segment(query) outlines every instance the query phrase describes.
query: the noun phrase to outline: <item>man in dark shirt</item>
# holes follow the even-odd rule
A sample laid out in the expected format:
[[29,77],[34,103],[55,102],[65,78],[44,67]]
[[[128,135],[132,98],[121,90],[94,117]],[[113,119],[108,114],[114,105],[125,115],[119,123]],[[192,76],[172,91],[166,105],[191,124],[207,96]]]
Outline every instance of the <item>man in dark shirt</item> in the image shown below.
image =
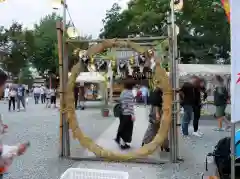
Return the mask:
[[190,82],[188,82],[184,83],[182,87],[179,92],[181,101],[181,106],[182,106],[184,110],[184,114],[183,115],[181,124],[182,128],[182,132],[184,136],[188,136],[188,127],[191,120],[192,115],[193,111],[193,106],[195,105],[196,101],[196,89],[198,81],[198,77],[195,77],[195,76],[191,78]]
[[76,85],[75,84],[74,91],[74,97],[75,105],[75,109],[77,109],[78,105],[79,89],[80,88]]
[[202,133],[198,130],[200,115],[201,117],[201,112],[202,102],[207,99],[207,95],[205,87],[205,83],[203,79],[198,79],[198,81],[195,87],[194,86],[195,97],[195,101],[193,107],[194,118],[193,121],[193,128],[194,130],[193,135],[198,137],[202,137],[203,133]]

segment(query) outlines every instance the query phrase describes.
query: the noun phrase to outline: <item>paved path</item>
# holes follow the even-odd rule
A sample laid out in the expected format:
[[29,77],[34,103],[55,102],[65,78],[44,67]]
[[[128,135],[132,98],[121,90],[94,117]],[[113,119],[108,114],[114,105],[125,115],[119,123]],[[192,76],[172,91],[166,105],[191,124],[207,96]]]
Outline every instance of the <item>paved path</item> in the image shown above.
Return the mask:
[[[140,178],[138,179],[149,178],[153,179],[166,178],[174,178],[181,179],[190,178],[194,179],[199,177],[204,168],[204,163],[205,155],[212,150],[216,142],[221,138],[230,134],[225,132],[215,132],[211,130],[216,124],[216,120],[204,120],[200,121],[200,130],[206,134],[200,139],[192,136],[186,141],[179,137],[180,149],[180,154],[186,161],[181,164],[149,165],[145,164],[118,163],[96,162],[85,162],[87,161],[76,162],[68,160],[63,160],[58,158],[59,111],[56,109],[46,109],[43,104],[35,105],[31,99],[26,112],[8,112],[6,103],[0,102],[0,111],[4,116],[4,122],[9,125],[9,131],[4,137],[4,143],[11,144],[27,141],[31,141],[31,146],[25,155],[16,159],[10,169],[9,174],[4,177],[7,179],[58,179],[61,174],[69,167],[76,167],[115,170],[129,171],[130,179]],[[114,136],[118,121],[112,117],[106,118],[101,118],[99,109],[95,107],[81,111],[77,110],[78,121],[84,132],[91,137],[96,140],[96,142],[116,151],[119,151],[115,144],[112,140]],[[141,106],[136,113],[137,119],[134,130],[133,141],[134,149],[140,145],[143,134],[147,126],[147,113]],[[71,154],[77,156],[86,156],[92,155],[81,147],[77,141],[71,140]]]

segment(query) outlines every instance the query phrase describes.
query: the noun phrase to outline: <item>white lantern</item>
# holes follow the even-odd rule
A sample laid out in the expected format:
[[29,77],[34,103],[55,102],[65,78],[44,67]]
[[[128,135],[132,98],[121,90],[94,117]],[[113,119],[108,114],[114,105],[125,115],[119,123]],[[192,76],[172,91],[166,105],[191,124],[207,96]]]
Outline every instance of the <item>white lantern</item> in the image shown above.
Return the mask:
[[57,9],[61,8],[62,4],[62,0],[50,0],[52,1],[52,5],[53,9],[57,10]]
[[75,38],[79,37],[79,34],[76,28],[74,27],[70,27],[67,29],[67,33],[70,38]]
[[[174,11],[180,11],[183,7],[183,0],[171,0],[174,1],[174,8],[173,6]],[[170,7],[172,7],[172,2],[170,2]]]

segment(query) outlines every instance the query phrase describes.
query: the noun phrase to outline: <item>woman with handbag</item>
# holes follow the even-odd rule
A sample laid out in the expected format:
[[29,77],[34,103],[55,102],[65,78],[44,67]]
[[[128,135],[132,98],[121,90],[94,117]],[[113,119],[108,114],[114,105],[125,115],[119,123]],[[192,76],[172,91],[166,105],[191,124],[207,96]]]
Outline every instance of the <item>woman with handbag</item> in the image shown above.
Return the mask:
[[119,116],[120,122],[118,129],[116,139],[115,137],[115,142],[119,145],[121,149],[128,149],[130,148],[130,144],[132,140],[133,127],[135,118],[134,115],[134,97],[132,91],[133,86],[134,84],[132,82],[128,81],[129,82],[125,82],[124,87],[125,88],[122,92],[120,96],[120,101],[121,107],[119,108],[120,112]]

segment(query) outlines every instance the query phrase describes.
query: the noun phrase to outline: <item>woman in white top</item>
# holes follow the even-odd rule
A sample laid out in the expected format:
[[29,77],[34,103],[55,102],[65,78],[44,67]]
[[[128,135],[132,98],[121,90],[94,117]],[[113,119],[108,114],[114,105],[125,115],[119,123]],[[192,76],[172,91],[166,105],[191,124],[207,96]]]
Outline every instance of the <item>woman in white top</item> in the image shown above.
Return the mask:
[[6,101],[9,97],[9,87],[7,86],[4,91],[4,98]]
[[135,86],[136,87],[133,87],[132,91],[134,98],[135,102],[136,100],[137,94],[138,90],[139,89]]
[[34,97],[35,103],[36,104],[40,103],[39,102],[39,101],[41,90],[38,86],[35,86],[33,90]]
[[56,89],[52,88],[51,90],[50,88],[50,93],[51,103],[55,108],[56,106]]
[[11,105],[13,105],[13,110],[15,110],[15,106],[16,96],[16,89],[12,88],[10,88],[9,93],[9,112],[11,109]]

